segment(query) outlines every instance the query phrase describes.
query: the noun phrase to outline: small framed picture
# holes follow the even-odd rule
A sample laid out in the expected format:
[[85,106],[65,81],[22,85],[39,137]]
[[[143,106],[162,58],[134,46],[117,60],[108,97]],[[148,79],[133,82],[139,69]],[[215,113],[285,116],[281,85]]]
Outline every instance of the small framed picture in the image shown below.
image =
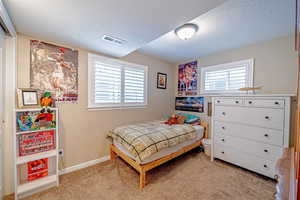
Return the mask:
[[39,107],[39,104],[38,91],[34,89],[18,89],[17,93],[18,101],[18,107],[21,108],[30,108]]
[[167,85],[167,74],[158,72],[157,75],[157,88],[160,89],[166,89]]

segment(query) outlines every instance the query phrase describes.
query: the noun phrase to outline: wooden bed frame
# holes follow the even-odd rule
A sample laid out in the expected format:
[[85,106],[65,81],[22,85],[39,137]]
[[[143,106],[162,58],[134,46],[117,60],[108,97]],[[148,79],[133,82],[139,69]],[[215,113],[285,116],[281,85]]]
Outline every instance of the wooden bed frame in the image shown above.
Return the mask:
[[[178,151],[170,154],[161,158],[145,164],[140,164],[134,160],[118,149],[115,145],[111,144],[110,147],[110,158],[111,160],[115,160],[117,156],[121,157],[122,159],[130,165],[136,170],[140,173],[140,182],[139,187],[142,189],[146,184],[146,172],[158,166],[191,150],[202,145],[201,141],[198,141],[194,143],[189,145],[182,148]],[[208,123],[206,122],[201,122],[201,126],[205,127],[204,128],[204,133],[203,138],[208,138]]]

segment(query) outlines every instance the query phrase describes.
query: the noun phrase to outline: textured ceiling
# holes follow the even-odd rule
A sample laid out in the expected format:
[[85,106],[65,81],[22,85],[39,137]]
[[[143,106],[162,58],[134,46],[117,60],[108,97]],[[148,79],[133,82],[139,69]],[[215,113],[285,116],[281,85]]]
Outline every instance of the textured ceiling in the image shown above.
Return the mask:
[[170,32],[142,47],[139,51],[156,56],[171,62],[176,62],[183,61],[230,49],[257,42],[268,40],[279,37],[293,34],[294,29],[295,9],[295,0],[230,0],[191,21],[199,25],[199,30],[195,37],[187,41],[183,41],[176,37],[173,30]]
[[[189,21],[215,7],[223,3],[226,0],[132,0],[4,0],[4,3],[18,32],[28,35],[47,40],[89,49],[114,56],[123,56],[132,52],[173,29],[187,21]],[[121,45],[112,44],[101,39],[104,33],[128,41]]]

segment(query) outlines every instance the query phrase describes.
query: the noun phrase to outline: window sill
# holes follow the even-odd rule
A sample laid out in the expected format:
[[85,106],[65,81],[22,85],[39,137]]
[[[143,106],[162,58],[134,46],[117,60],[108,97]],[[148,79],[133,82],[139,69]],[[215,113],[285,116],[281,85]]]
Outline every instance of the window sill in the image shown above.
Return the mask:
[[136,109],[146,109],[147,107],[147,105],[141,105],[139,106],[130,106],[114,107],[88,107],[87,110],[90,111],[104,111],[117,110],[121,110]]

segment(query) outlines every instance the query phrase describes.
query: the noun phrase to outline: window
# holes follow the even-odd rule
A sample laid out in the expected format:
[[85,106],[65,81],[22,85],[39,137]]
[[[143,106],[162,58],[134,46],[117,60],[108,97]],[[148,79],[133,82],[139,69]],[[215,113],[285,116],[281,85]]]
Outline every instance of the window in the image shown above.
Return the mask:
[[253,87],[253,58],[248,60],[245,60],[229,63],[201,68],[201,94],[214,93],[228,93],[241,92],[237,89],[245,87]]
[[147,74],[148,68],[145,66],[129,63],[117,60],[95,55],[89,54],[89,103],[88,108],[115,107],[120,107],[143,106],[147,105]]

